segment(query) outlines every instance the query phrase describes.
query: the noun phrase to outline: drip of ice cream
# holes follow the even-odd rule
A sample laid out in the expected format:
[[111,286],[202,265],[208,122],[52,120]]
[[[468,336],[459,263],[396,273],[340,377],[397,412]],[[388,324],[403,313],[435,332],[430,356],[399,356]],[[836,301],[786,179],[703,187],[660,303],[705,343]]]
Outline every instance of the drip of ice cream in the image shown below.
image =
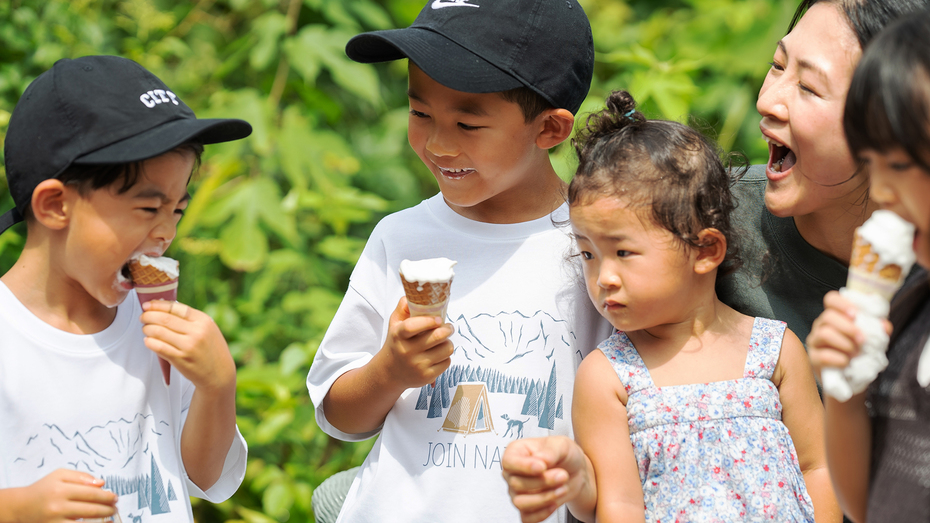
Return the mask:
[[866,338],[858,353],[844,369],[827,368],[822,371],[823,391],[842,402],[863,391],[888,364],[886,355],[889,339],[883,323],[890,309],[890,299],[900,286],[915,260],[913,249],[914,226],[889,210],[880,210],[874,212],[866,222],[857,229],[847,285],[840,290],[841,295],[857,307],[855,324]]

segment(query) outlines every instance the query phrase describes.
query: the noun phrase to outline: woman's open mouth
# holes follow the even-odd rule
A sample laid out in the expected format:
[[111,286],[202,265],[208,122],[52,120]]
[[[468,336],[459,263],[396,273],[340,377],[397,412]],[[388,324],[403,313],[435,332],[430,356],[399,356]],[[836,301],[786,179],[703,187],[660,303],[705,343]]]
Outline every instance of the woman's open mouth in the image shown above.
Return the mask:
[[767,137],[764,138],[768,143],[770,156],[768,165],[770,170],[775,173],[783,173],[788,171],[792,168],[796,161],[796,156],[792,150],[785,146]]

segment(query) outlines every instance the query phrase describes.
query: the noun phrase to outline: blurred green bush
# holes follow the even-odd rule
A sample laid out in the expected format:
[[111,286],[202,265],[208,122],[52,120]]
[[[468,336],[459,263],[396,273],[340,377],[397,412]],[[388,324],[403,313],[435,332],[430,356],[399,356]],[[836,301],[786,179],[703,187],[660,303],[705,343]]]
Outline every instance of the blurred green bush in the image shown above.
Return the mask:
[[[304,381],[316,349],[342,297],[349,275],[374,224],[386,214],[412,205],[437,192],[435,182],[406,144],[406,66],[401,62],[372,66],[353,63],[344,56],[344,43],[357,32],[406,26],[416,17],[424,0],[14,0],[0,3],[0,139],[5,136],[11,110],[28,83],[58,59],[93,54],[117,54],[136,60],[162,78],[201,117],[240,117],[254,125],[254,135],[240,142],[208,146],[199,175],[191,183],[193,198],[169,255],[179,259],[185,272],[179,299],[211,314],[225,333],[238,366],[238,423],[251,448],[246,482],[232,499],[220,505],[194,502],[197,521],[245,521],[253,523],[313,520],[310,498],[313,488],[331,474],[361,463],[372,443],[348,444],[331,439],[317,428]],[[600,107],[609,89],[631,90],[647,115],[692,123],[716,139],[725,151],[741,151],[757,161],[767,156],[753,105],[777,40],[783,35],[794,4],[772,0],[581,0],[593,24],[597,58],[594,84],[580,115]],[[0,236],[0,274],[12,265],[24,243],[25,229],[22,224]],[[575,166],[571,147],[564,143],[552,152],[558,171],[567,180]],[[0,213],[13,205],[0,167]]]

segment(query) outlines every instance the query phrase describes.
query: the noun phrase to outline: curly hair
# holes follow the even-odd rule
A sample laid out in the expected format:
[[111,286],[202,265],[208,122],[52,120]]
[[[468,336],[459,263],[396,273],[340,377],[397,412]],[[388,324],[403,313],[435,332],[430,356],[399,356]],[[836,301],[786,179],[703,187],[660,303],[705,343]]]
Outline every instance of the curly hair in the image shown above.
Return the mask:
[[717,275],[729,274],[741,266],[738,243],[729,217],[736,205],[731,193],[730,166],[725,167],[715,144],[696,130],[676,122],[660,120],[648,120],[637,110],[634,98],[627,91],[614,91],[608,96],[605,109],[588,116],[584,127],[572,141],[579,158],[579,165],[567,191],[569,206],[583,205],[602,197],[618,197],[644,210],[644,216],[671,233],[683,246],[704,247],[699,235],[704,229],[715,228],[726,238],[727,253]]

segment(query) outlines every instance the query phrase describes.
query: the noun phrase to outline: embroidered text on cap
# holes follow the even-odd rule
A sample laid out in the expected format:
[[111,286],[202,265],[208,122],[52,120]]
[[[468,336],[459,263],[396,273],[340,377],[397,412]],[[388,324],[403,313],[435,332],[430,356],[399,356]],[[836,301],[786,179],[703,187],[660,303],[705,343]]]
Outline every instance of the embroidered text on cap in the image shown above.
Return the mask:
[[460,6],[475,7],[480,7],[479,5],[468,3],[469,0],[434,0],[431,5],[431,9],[438,9],[446,7]]
[[149,108],[152,108],[159,104],[171,102],[175,105],[179,105],[178,98],[173,92],[167,90],[155,89],[154,90],[148,91],[140,96],[140,99],[145,106]]

